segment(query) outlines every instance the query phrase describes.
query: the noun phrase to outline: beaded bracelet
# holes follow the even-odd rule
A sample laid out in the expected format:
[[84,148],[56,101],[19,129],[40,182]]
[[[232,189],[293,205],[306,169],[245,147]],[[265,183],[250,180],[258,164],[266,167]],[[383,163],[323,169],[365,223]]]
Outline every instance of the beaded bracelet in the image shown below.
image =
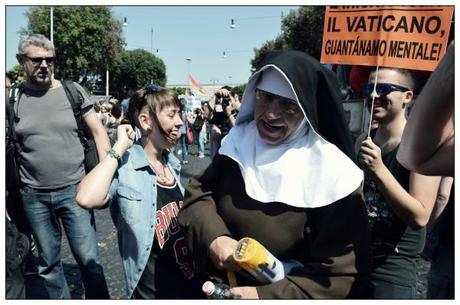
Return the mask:
[[121,157],[120,154],[118,154],[112,147],[109,151],[109,156],[116,159],[119,163],[121,161]]

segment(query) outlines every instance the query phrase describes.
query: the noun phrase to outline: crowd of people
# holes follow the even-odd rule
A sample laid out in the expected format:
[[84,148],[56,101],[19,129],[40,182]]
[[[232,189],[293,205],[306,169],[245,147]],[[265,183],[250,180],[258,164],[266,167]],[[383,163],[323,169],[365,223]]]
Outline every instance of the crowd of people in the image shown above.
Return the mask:
[[[76,83],[57,80],[53,76],[55,53],[53,43],[40,34],[20,37],[17,58],[26,71],[25,81],[12,87],[7,94],[7,179],[17,181],[7,185],[7,223],[25,223],[20,229],[24,235],[7,244],[8,249],[22,249],[21,258],[30,247],[19,247],[19,241],[34,241],[38,251],[37,273],[43,280],[49,299],[71,298],[61,260],[61,223],[81,272],[86,299],[110,299],[97,245],[95,209],[108,208],[116,229],[127,297],[131,299],[197,299],[206,297],[201,286],[207,281],[230,285],[224,297],[239,299],[288,299],[301,298],[340,299],[416,299],[417,261],[422,253],[431,259],[427,298],[454,298],[453,127],[453,42],[421,92],[416,92],[416,80],[410,70],[382,67],[371,70],[360,91],[370,112],[372,131],[354,140],[345,121],[342,106],[343,93],[336,74],[305,53],[297,51],[271,51],[264,56],[248,81],[242,99],[232,88],[224,86],[198,108],[188,110],[186,101],[169,89],[153,84],[146,84],[131,96],[126,110],[116,99],[98,101],[93,105],[84,89]],[[258,281],[234,256],[244,237],[254,238],[282,263],[285,272],[280,280],[267,283]],[[180,180],[181,168],[188,165],[189,145],[197,145],[198,158],[205,158],[205,146],[209,145],[210,165],[183,185]],[[25,298],[22,267],[7,260],[7,298]],[[94,140],[99,163],[92,168],[84,168],[88,147],[81,142],[79,119]],[[422,134],[427,116],[439,123],[428,135]],[[255,267],[270,273],[270,268],[261,257]],[[427,152],[422,157],[414,153],[421,147]],[[409,104],[415,104],[410,115],[407,110]]]

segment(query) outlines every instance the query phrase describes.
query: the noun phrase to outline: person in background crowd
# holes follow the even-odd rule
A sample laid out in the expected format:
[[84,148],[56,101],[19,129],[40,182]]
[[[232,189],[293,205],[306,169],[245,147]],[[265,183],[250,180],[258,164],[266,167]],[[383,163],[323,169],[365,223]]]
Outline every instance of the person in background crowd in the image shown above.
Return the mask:
[[106,126],[107,132],[111,141],[111,143],[114,143],[116,139],[116,133],[118,125],[120,124],[123,118],[121,108],[119,104],[115,104],[109,103],[111,106],[110,112],[107,113],[108,117],[108,120]]
[[418,98],[403,134],[400,147],[397,156],[398,161],[405,167],[410,170],[426,175],[436,175],[449,176],[453,177],[454,173],[454,55],[454,41],[449,46],[444,56],[430,77]]
[[204,149],[206,134],[206,127],[205,120],[203,116],[202,111],[200,108],[196,108],[198,109],[195,109],[195,117],[192,126],[194,133],[194,138],[198,147],[198,157],[200,158],[204,158]]
[[12,82],[10,78],[11,77],[6,76],[5,79],[5,80],[6,96],[10,96],[9,95],[8,93],[10,88],[12,84]]
[[230,128],[234,126],[236,121],[237,116],[239,112],[239,109],[241,105],[238,94],[236,93],[234,89],[232,89],[228,95],[230,99],[230,103],[225,109],[225,110]]
[[[175,218],[183,203],[183,189],[180,183],[180,162],[169,150],[176,144],[180,134],[180,128],[183,124],[180,117],[181,105],[175,93],[170,90],[151,84],[133,94],[129,104],[128,117],[131,125],[119,125],[117,133],[117,140],[107,156],[81,182],[77,195],[77,203],[85,208],[94,208],[109,203],[112,217],[118,233],[118,243],[125,275],[128,298],[137,299],[160,299],[195,298],[201,290],[195,286],[199,283],[194,276],[195,272],[191,255],[185,244],[182,231]],[[142,130],[142,137],[135,142],[134,125]]]
[[[110,298],[99,256],[94,215],[92,210],[85,210],[75,203],[76,188],[85,174],[84,165],[84,150],[77,132],[77,125],[72,108],[61,83],[53,77],[55,54],[54,45],[44,36],[39,33],[21,37],[18,48],[17,61],[24,67],[27,77],[23,89],[23,93],[14,105],[16,119],[15,130],[22,148],[20,159],[20,175],[23,186],[20,192],[25,212],[38,248],[39,258],[38,274],[43,280],[47,292],[50,298],[57,299],[71,298],[61,260],[61,242],[62,238],[61,223],[67,236],[71,250],[80,269],[87,299]],[[108,136],[94,111],[88,96],[82,87],[75,83],[74,85],[84,100],[81,106],[83,122],[89,129],[95,140],[100,160],[104,158],[110,148]]]
[[[7,221],[10,221],[12,225],[16,226],[18,231],[23,234],[28,238],[29,252],[25,253],[24,260],[26,261],[24,273],[27,274],[37,274],[37,269],[36,256],[32,253],[36,250],[36,246],[32,236],[32,232],[25,215],[23,204],[20,193],[18,188],[10,189],[6,184],[5,202],[7,217]],[[5,146],[12,144],[10,136],[10,125],[8,119],[9,102],[10,94],[10,89],[15,83],[6,75],[5,82],[6,87],[5,96],[5,101],[7,103],[6,115]],[[10,179],[8,173],[6,173],[6,179]],[[6,171],[9,169],[6,165]]]
[[118,99],[117,99],[113,97],[111,97],[108,102],[109,104],[113,105],[117,105],[118,103]]
[[107,129],[107,127],[110,117],[110,113],[112,106],[108,103],[104,102],[101,106],[100,104],[101,121],[104,127]]
[[[440,177],[427,177],[407,170],[396,160],[396,156],[406,122],[405,107],[412,100],[414,83],[411,73],[406,70],[382,67],[377,71],[371,72],[368,83],[362,90],[370,107],[374,98],[372,119],[379,126],[371,132],[371,137],[363,141],[359,154],[359,161],[365,172],[364,191],[369,221],[371,226],[372,242],[373,271],[370,283],[364,294],[364,298],[377,299],[412,299],[416,297],[417,259],[422,251],[426,232],[425,228],[433,208]],[[377,81],[375,92],[373,85]]]
[[125,99],[121,101],[120,105],[122,113],[123,118],[124,117],[126,116],[128,112],[129,102],[130,98],[125,98]]
[[233,98],[230,93],[231,89],[229,86],[225,86],[220,89],[216,91],[214,95],[209,102],[209,105],[211,109],[209,118],[210,128],[210,155],[213,159],[220,147],[222,139],[227,135],[231,127],[231,124],[229,120],[229,114],[231,117],[231,104]]
[[211,143],[210,142],[210,133],[212,125],[209,122],[212,116],[212,109],[208,102],[204,102],[202,106],[202,113],[205,120],[206,130],[206,135],[205,144]]
[[350,87],[352,91],[355,98],[359,98],[363,96],[363,94],[362,90],[364,85],[367,84],[370,72],[371,72],[371,67],[368,66],[354,65],[350,67],[349,81]]
[[181,100],[180,98],[180,116],[183,123],[180,128],[180,140],[178,144],[176,145],[175,150],[177,155],[181,154],[182,156],[182,164],[188,164],[188,144],[186,138],[187,129],[191,123],[190,122],[188,118],[188,116],[186,112],[186,100],[182,98]]
[[[30,254],[30,239],[23,232],[30,234],[24,215],[22,203],[19,192],[15,189],[10,189],[6,185],[5,196],[6,215],[5,250],[5,293],[6,299],[25,299],[26,295],[24,278],[25,268],[25,263]],[[8,118],[9,100],[8,100],[10,88],[12,84],[11,80],[7,74],[5,80],[6,114],[7,118],[6,123],[6,140],[5,145],[7,150],[9,144],[11,144],[9,136],[10,126]],[[8,167],[6,165],[6,179],[9,179]],[[21,223],[23,226],[21,229]]]
[[[370,238],[364,203],[360,194],[363,173],[354,162],[355,156],[341,107],[337,79],[315,59],[299,51],[273,51],[264,56],[257,71],[249,80],[235,125],[223,140],[222,146],[210,165],[203,173],[192,178],[187,188],[184,207],[179,213],[179,222],[185,229],[187,242],[191,249],[198,268],[207,275],[225,280],[225,275],[218,270],[235,271],[238,286],[230,289],[232,297],[252,299],[279,298],[357,298],[370,275]],[[244,237],[253,237],[281,261],[294,260],[298,263],[283,279],[271,284],[263,284],[251,277],[246,278],[232,256],[238,241]]]

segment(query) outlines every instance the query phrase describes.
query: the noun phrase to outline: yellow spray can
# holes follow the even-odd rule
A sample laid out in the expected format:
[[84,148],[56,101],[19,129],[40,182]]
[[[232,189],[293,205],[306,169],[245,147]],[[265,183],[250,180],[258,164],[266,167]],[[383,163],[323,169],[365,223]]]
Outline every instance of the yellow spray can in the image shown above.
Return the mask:
[[[247,237],[240,239],[233,254],[234,260],[245,270],[262,283],[272,283],[280,280],[285,277],[285,267],[281,261],[274,256],[262,245],[254,239]],[[289,271],[294,267],[291,262],[290,264]],[[303,265],[298,262],[296,262],[296,266]]]

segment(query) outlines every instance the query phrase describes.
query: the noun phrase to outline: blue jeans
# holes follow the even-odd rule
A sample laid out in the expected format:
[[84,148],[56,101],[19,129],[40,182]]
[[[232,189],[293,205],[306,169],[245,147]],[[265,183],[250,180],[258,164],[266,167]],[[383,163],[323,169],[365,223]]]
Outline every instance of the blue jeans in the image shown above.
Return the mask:
[[181,134],[181,140],[180,140],[182,152],[182,160],[185,161],[188,159],[188,145],[186,141],[186,134]]
[[204,155],[204,144],[206,136],[206,133],[204,133],[200,132],[198,138],[198,151],[200,155]]
[[363,298],[370,299],[416,299],[416,288],[414,282],[414,286],[405,286],[381,280],[373,279],[368,283],[368,285],[365,290]]
[[100,260],[97,244],[95,221],[93,211],[81,208],[75,201],[76,191],[76,184],[55,190],[43,190],[33,189],[27,186],[21,189],[21,195],[23,200],[25,213],[31,227],[36,243],[39,255],[38,273],[44,280],[46,289],[50,298],[55,299],[63,299],[71,297],[64,274],[61,259],[61,243],[62,233],[60,223],[61,221],[69,242],[71,250],[80,269],[87,299],[105,299],[109,298],[108,290]]

